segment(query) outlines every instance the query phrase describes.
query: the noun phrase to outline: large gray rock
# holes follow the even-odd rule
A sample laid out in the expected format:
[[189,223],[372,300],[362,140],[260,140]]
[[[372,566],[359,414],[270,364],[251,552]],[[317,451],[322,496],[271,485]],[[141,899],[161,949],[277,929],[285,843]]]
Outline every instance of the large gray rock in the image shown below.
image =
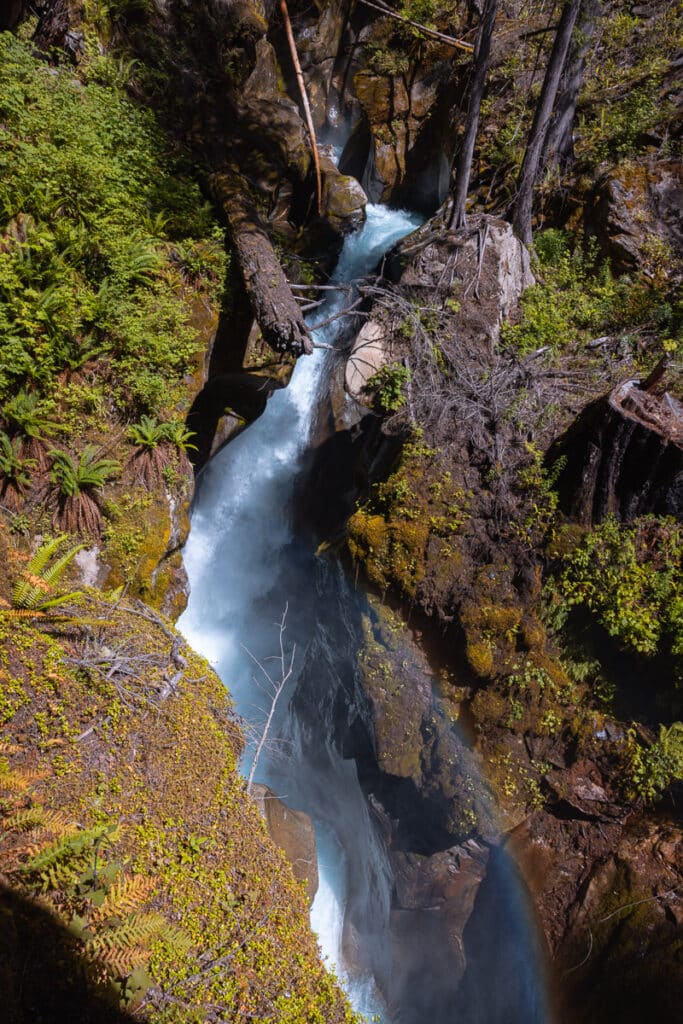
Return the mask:
[[665,245],[676,254],[683,255],[683,163],[675,160],[650,160],[636,161],[625,161],[605,175],[597,184],[593,209],[588,215],[589,224],[596,233],[602,249],[617,270],[632,270],[647,266],[653,247]]

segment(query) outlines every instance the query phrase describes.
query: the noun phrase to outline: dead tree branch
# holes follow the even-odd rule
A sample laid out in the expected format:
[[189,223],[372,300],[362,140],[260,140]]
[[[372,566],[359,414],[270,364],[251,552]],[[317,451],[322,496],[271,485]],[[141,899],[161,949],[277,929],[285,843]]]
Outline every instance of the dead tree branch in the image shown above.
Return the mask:
[[255,773],[263,750],[268,740],[277,704],[293,672],[296,649],[294,644],[290,652],[285,652],[284,639],[288,606],[287,602],[278,626],[279,630],[279,654],[273,658],[279,666],[279,676],[274,679],[262,663],[248,648],[244,647],[245,651],[262,673],[270,688],[270,704],[265,721],[261,730],[247,781],[247,793],[251,792]]

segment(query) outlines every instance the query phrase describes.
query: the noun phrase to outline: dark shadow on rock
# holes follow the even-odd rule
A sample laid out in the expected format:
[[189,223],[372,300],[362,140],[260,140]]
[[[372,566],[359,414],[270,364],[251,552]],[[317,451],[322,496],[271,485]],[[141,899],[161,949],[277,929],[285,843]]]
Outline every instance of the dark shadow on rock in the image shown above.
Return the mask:
[[97,989],[87,980],[84,961],[75,938],[49,913],[5,886],[0,886],[0,1018],[4,1024],[133,1024],[133,1017],[115,1007],[102,989]]
[[227,373],[210,379],[195,399],[187,417],[187,428],[195,434],[194,441],[197,450],[192,453],[192,461],[196,472],[201,469],[227,438],[221,437],[220,422],[229,410],[248,424],[261,415],[272,392],[282,386],[270,377],[243,372]]

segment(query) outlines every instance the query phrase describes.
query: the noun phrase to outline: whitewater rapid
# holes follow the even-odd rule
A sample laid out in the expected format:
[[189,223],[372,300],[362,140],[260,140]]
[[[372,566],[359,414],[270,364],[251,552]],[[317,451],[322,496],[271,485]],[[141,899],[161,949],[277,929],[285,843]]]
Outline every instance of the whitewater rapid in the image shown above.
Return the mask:
[[[277,640],[275,625],[288,604],[287,648],[297,644],[296,666],[299,670],[310,637],[306,633],[308,595],[302,595],[297,562],[297,524],[293,521],[292,496],[300,460],[307,446],[330,353],[322,348],[298,360],[288,387],[273,393],[262,416],[211,460],[200,476],[192,514],[192,527],[183,557],[190,584],[190,599],[178,626],[193,647],[210,661],[231,693],[239,713],[258,730],[269,698],[260,687],[254,659],[264,660],[275,652]],[[341,950],[346,891],[344,883],[348,857],[330,825],[314,816],[319,854],[319,890],[312,909],[312,922],[327,961],[350,987],[357,1009],[368,1012],[378,1011],[369,974],[356,970],[356,983],[347,977]],[[420,224],[417,215],[369,204],[365,226],[346,240],[331,282],[349,282],[369,274],[392,245]],[[387,872],[374,838],[353,763],[326,751],[326,769],[317,776],[333,820],[336,815],[334,793],[344,793],[345,815],[356,822],[354,829],[366,831],[364,859],[372,858],[377,873]],[[348,303],[348,294],[331,292],[328,301],[316,310],[313,324],[328,319]],[[312,333],[316,342],[333,346],[342,326],[338,320]],[[258,764],[257,779],[265,781],[272,779],[271,752]],[[292,751],[291,747],[282,758],[296,775],[298,751]],[[290,779],[290,787],[305,802],[305,787]],[[249,771],[250,749],[242,770]],[[273,769],[282,778],[281,762]],[[281,791],[285,801],[292,795]]]
[[[292,679],[278,706],[269,747],[257,764],[256,779],[272,786],[285,802],[308,813],[314,822],[319,862],[319,887],[310,916],[325,958],[340,978],[356,1010],[386,1024],[452,1024],[448,977],[429,977],[429,940],[416,931],[414,957],[407,976],[420,978],[414,995],[396,982],[391,926],[393,875],[384,837],[359,784],[356,763],[340,751],[336,734],[340,719],[356,713],[364,698],[358,689],[357,651],[362,642],[358,625],[364,602],[333,559],[316,558],[310,534],[297,519],[301,496],[294,490],[306,473],[305,460],[313,432],[318,445],[325,431],[314,430],[335,361],[328,348],[298,360],[289,387],[274,392],[263,414],[210,461],[199,478],[184,559],[190,585],[190,599],[178,626],[191,644],[211,662],[235,700],[238,713],[259,732],[270,702],[258,665],[278,652],[278,625],[287,607],[285,648],[296,648]],[[492,858],[491,882],[484,886],[486,912],[473,928],[465,1014],[458,1015],[459,1024],[542,1024],[546,1022],[527,913],[518,884],[504,858]],[[349,282],[369,274],[394,243],[419,225],[419,218],[405,212],[369,205],[365,226],[346,240],[332,281]],[[347,292],[330,292],[326,304],[315,309],[313,323],[326,321],[350,302]],[[343,329],[343,317],[314,332],[315,341],[334,348]],[[441,986],[443,1009],[425,1019],[424,996]],[[393,993],[399,1004],[387,1009],[379,993]],[[504,981],[499,993],[490,982],[494,971]],[[254,745],[248,749],[242,769],[248,775]]]

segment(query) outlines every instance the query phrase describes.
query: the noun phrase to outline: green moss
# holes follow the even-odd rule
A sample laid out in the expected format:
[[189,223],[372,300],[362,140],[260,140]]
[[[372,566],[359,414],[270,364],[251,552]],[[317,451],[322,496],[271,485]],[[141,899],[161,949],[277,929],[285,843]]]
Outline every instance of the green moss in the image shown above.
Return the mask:
[[[82,612],[91,623],[98,620],[96,649],[86,637],[92,627],[72,625],[68,638],[53,636],[29,622],[0,612],[0,628],[8,675],[11,671],[29,699],[9,717],[4,735],[13,742],[0,768],[0,797],[5,797],[7,779],[29,779],[31,800],[87,827],[114,821],[121,825],[113,853],[138,878],[154,880],[154,907],[170,923],[181,922],[190,942],[179,946],[160,936],[153,946],[148,969],[162,996],[142,1017],[159,1022],[204,1021],[209,1006],[218,1005],[229,1020],[274,1019],[292,1024],[349,1022],[353,1019],[332,977],[324,971],[308,923],[306,896],[281,852],[271,844],[256,806],[247,796],[237,768],[243,742],[224,687],[205,662],[184,645],[181,650],[188,663],[172,694],[161,696],[169,673],[176,671],[170,660],[171,641],[161,627],[125,602],[112,605],[93,592]],[[117,655],[139,671],[108,672]],[[0,845],[0,866],[13,854],[4,833]],[[90,669],[73,666],[82,650],[89,649]]]

